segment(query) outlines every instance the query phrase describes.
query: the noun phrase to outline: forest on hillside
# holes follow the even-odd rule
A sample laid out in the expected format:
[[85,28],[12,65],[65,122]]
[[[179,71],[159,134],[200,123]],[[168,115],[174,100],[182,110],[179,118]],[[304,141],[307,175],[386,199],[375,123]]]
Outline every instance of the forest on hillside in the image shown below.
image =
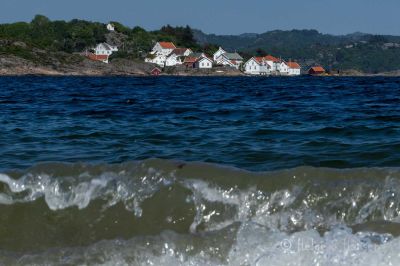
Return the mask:
[[367,73],[379,73],[389,71],[400,70],[400,36],[386,36],[357,33],[346,35],[337,36],[328,34],[322,34],[315,30],[299,30],[283,31],[279,30],[258,34],[224,35],[205,34],[201,31],[195,30],[193,35],[199,44],[212,43],[218,44],[228,49],[240,51],[246,56],[269,54],[286,59],[291,59],[297,61],[303,66],[308,66],[319,64],[330,70],[355,70]]
[[113,42],[120,47],[120,52],[113,56],[117,57],[124,57],[139,58],[146,54],[157,41],[171,41],[180,46],[190,48],[195,51],[207,49],[208,45],[201,47],[193,37],[192,30],[189,26],[183,27],[172,27],[168,25],[156,31],[147,31],[140,27],[127,27],[117,22],[111,22],[116,28],[116,32],[109,32],[104,23],[92,22],[76,19],[69,21],[52,21],[46,17],[38,14],[30,23],[24,22],[20,22],[8,24],[0,24],[0,43],[15,41],[22,42],[28,46],[12,46],[0,45],[0,53],[10,53],[20,56],[25,56],[29,51],[24,50],[36,48],[52,51],[60,51],[68,53],[82,52],[86,49],[93,47],[97,44],[103,42]]

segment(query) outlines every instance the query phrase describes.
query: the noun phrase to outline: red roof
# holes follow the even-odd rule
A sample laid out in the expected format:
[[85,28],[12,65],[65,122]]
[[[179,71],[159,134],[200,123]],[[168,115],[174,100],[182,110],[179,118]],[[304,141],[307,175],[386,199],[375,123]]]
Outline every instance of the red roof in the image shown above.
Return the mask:
[[152,75],[157,75],[161,74],[162,71],[157,67],[155,67],[151,72]]
[[300,65],[296,62],[288,62],[287,64],[289,68],[294,69],[301,69]]
[[188,50],[190,49],[186,48],[176,48],[171,52],[174,54],[178,55],[182,55]]
[[184,59],[184,63],[195,63],[197,60],[197,58],[193,57],[187,57]]
[[177,47],[171,42],[159,42],[160,46],[165,49],[174,49]]
[[264,57],[265,60],[270,61],[276,62],[280,62],[281,61],[277,58],[273,56],[269,55],[268,55]]
[[87,56],[89,59],[97,61],[103,61],[107,60],[109,56],[107,55],[96,55],[92,53],[88,53]]
[[258,61],[256,62],[261,63],[264,58],[265,57],[254,57],[255,61]]
[[325,69],[323,67],[319,66],[314,66],[316,67],[312,67],[310,70],[311,72],[311,70],[315,72],[325,72]]

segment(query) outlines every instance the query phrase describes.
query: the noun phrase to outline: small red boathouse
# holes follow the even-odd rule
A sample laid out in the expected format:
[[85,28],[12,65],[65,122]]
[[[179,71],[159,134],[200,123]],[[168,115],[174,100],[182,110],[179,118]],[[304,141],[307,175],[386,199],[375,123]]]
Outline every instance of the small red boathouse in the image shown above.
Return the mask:
[[326,73],[325,69],[321,66],[314,66],[316,67],[311,67],[308,72],[309,75],[322,75]]
[[161,70],[157,67],[156,67],[151,71],[151,75],[154,76],[159,76],[162,72],[162,70]]

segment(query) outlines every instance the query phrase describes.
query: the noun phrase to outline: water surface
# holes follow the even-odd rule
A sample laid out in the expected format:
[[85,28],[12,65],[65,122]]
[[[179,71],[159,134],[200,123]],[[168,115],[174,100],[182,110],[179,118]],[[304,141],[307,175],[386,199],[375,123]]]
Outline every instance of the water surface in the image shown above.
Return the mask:
[[0,77],[0,265],[395,265],[399,264],[400,206],[400,78],[313,78],[309,77],[287,78],[186,78],[48,77]]

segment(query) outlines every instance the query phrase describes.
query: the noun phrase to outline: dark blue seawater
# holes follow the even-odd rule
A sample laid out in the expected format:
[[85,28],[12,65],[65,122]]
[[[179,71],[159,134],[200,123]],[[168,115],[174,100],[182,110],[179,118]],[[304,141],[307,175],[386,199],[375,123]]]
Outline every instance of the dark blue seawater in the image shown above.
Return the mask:
[[300,166],[309,166],[343,168],[400,165],[400,79],[379,77],[367,78],[207,78],[114,78],[88,78],[72,77],[60,78],[38,77],[1,77],[0,85],[0,167],[4,169],[29,167],[36,163],[49,161],[72,162],[114,163],[152,158],[159,158],[218,163],[253,170],[285,169]]
[[399,249],[400,243],[400,78],[369,77],[349,78],[320,77],[274,78],[158,77],[152,78],[100,77],[0,77],[0,265],[250,265],[295,266],[342,265],[400,265]]

